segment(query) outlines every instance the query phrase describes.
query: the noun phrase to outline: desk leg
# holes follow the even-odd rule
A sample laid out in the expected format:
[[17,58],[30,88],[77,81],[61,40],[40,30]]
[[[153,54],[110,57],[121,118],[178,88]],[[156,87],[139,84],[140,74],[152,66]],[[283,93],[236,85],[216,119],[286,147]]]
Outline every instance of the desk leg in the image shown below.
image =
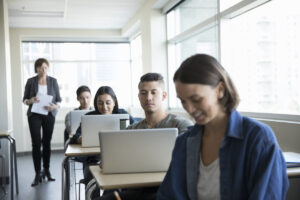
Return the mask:
[[14,160],[15,175],[16,187],[16,193],[19,194],[19,190],[18,177],[17,163],[16,152],[16,143],[14,138],[10,137],[11,140],[13,145],[13,152],[14,156],[13,154]]
[[11,200],[15,199],[14,198],[14,190],[13,192],[14,188],[14,178],[13,173],[14,175],[13,166],[13,158],[14,160],[13,156],[14,152],[13,154],[13,144],[11,140],[9,139],[11,138],[7,138],[10,142],[10,165],[11,181]]
[[[69,200],[69,187],[67,182],[69,181],[67,179],[65,182],[65,177],[66,179],[70,178],[68,176],[68,164],[69,160],[68,162],[68,157],[64,157],[62,164],[62,184],[61,182],[62,186],[62,200],[65,200],[65,196],[67,200],[68,198]],[[67,186],[65,189],[65,185]],[[66,174],[65,172],[66,170]]]

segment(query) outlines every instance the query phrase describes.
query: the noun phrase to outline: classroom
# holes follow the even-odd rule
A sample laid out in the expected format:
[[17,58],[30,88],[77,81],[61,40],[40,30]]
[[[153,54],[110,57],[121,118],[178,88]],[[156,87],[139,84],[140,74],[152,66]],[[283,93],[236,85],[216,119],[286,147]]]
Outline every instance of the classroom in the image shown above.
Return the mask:
[[[300,199],[300,112],[300,13],[298,0],[87,0],[0,0],[0,89],[2,93],[0,104],[0,199],[71,199],[86,198],[85,187],[76,177],[76,173],[83,177],[83,170],[74,170],[79,162],[74,161],[75,156],[71,152],[76,145],[69,148],[66,144],[65,131],[66,116],[79,106],[79,97],[76,91],[80,86],[88,86],[90,95],[89,106],[97,108],[96,94],[102,86],[109,86],[115,91],[120,112],[109,114],[128,114],[126,126],[147,119],[147,113],[141,99],[141,77],[148,73],[157,73],[163,76],[165,94],[162,104],[165,113],[170,113],[190,121],[194,124],[198,122],[189,111],[189,107],[183,104],[184,96],[178,93],[177,80],[174,75],[185,60],[196,54],[207,54],[216,59],[225,69],[225,74],[229,74],[239,94],[239,103],[236,109],[240,114],[268,125],[276,136],[275,143],[283,153],[291,152],[298,167],[287,168],[287,172],[289,185],[285,196],[287,200]],[[35,65],[38,58],[46,58],[47,74],[56,79],[54,84],[60,93],[56,98],[55,108],[49,108],[49,114],[54,113],[53,130],[50,136],[52,157],[50,168],[52,175],[48,174],[48,181],[55,177],[55,181],[31,185],[39,166],[32,162],[34,158],[30,121],[27,109],[32,106],[31,97],[25,95],[27,91],[26,87],[30,78],[37,75],[42,65]],[[160,181],[153,186],[159,187],[165,174],[156,174]],[[92,155],[99,155],[99,147],[92,151]]]

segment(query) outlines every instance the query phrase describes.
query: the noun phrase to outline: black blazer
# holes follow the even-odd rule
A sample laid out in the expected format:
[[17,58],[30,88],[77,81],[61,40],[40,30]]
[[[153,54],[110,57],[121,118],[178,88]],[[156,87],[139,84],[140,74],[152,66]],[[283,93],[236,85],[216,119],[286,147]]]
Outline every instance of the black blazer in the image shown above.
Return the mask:
[[[56,79],[52,77],[48,76],[47,77],[47,94],[53,96],[52,103],[56,104],[57,102],[61,102],[62,100],[60,96],[60,94],[58,84]],[[26,84],[23,99],[23,103],[25,99],[29,99],[36,96],[38,91],[38,76],[34,76],[34,77],[28,79]],[[27,112],[27,116],[29,116],[33,113],[31,113],[32,104],[30,104]],[[51,112],[54,117],[55,117],[58,111],[57,109],[52,111]]]

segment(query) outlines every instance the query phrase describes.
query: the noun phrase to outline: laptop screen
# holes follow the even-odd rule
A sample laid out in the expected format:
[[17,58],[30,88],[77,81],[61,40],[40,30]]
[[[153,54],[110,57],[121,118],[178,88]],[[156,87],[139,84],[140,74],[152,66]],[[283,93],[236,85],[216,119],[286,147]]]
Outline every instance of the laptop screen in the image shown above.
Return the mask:
[[178,128],[166,128],[162,129],[135,129],[131,130],[109,131],[100,131],[99,136],[102,161],[102,173],[126,173],[149,172],[167,171],[170,162],[173,149],[178,132]]
[[99,142],[98,135],[99,131],[108,130],[120,130],[121,126],[121,121],[130,119],[128,114],[112,114],[110,115],[83,115],[81,119],[82,137],[82,147],[92,147],[99,146]]

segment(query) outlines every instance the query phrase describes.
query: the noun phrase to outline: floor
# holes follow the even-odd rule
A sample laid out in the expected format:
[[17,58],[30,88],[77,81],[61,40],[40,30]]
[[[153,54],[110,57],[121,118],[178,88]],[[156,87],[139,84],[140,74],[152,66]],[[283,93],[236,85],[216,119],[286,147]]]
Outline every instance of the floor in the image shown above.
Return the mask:
[[[27,154],[19,156],[17,158],[19,182],[19,194],[17,195],[14,188],[14,200],[57,200],[61,199],[61,165],[64,155],[63,151],[56,152],[52,152],[51,158],[50,169],[52,176],[57,180],[54,182],[49,182],[45,180],[37,186],[31,188],[31,184],[33,180],[35,175],[31,154]],[[79,185],[74,183],[79,181],[82,177],[82,163],[71,163],[71,175],[71,179],[70,200],[74,200],[79,199],[78,192]],[[10,200],[10,186],[8,185],[4,188],[0,188],[0,200]],[[81,199],[85,199],[84,196],[84,186],[81,186]],[[76,176],[73,174],[76,173]]]

